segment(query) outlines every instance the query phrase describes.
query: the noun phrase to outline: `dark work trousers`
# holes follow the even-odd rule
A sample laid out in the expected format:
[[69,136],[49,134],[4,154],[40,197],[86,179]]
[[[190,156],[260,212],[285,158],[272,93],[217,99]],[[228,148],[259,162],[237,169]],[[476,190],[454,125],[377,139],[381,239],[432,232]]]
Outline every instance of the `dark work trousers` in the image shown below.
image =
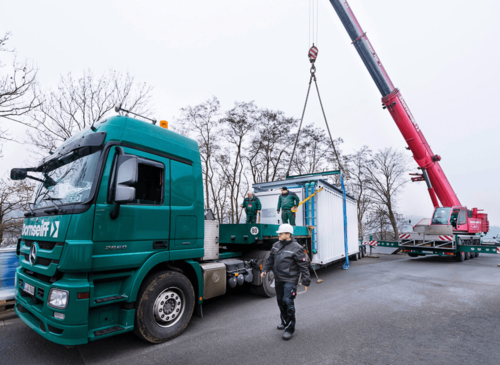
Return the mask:
[[297,286],[294,284],[282,282],[275,282],[276,297],[280,311],[281,324],[285,326],[285,331],[293,333],[295,329],[295,325],[296,321],[295,316],[295,309],[294,300],[296,296],[297,292]]
[[284,210],[282,208],[282,223],[284,224],[288,223],[293,226],[295,226],[296,225],[295,220],[295,213],[293,213],[290,209]]
[[255,214],[257,213],[253,214],[250,213],[246,215],[246,222],[247,224],[252,223],[256,223],[257,214]]

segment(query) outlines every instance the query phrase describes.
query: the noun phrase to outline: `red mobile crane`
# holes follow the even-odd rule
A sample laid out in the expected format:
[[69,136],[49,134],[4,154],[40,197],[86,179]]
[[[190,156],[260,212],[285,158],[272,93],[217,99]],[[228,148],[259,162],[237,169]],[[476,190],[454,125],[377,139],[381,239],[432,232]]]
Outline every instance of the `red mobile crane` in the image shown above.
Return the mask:
[[[408,145],[408,149],[413,152],[413,157],[417,163],[422,174],[415,174],[411,181],[426,181],[429,194],[435,209],[432,219],[424,219],[415,226],[413,232],[400,234],[400,245],[405,246],[438,248],[443,249],[456,249],[458,244],[475,245],[480,243],[479,233],[485,233],[489,231],[489,223],[486,214],[475,208],[469,210],[461,204],[439,163],[441,156],[434,154],[412,114],[400,91],[393,84],[366,34],[362,29],[347,1],[343,0],[329,0],[337,13],[351,39],[353,44],[382,95],[383,108],[388,110]],[[463,255],[457,254],[457,260],[461,261],[468,258],[470,252],[461,252]],[[410,252],[422,254],[421,250]]]

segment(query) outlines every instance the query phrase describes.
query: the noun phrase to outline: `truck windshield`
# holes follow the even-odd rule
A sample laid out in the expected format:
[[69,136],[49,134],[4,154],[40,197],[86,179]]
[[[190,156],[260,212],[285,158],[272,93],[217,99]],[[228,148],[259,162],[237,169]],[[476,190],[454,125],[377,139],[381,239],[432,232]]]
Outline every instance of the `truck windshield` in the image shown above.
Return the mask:
[[430,224],[437,225],[447,225],[449,221],[448,220],[451,210],[451,208],[448,208],[444,207],[442,208],[436,208],[435,212],[433,216],[432,223]]
[[91,154],[83,155],[76,150],[54,161],[50,162],[50,170],[44,170],[43,174],[45,181],[40,183],[35,191],[34,202],[34,208],[54,207],[56,205],[84,202],[89,198],[101,150]]

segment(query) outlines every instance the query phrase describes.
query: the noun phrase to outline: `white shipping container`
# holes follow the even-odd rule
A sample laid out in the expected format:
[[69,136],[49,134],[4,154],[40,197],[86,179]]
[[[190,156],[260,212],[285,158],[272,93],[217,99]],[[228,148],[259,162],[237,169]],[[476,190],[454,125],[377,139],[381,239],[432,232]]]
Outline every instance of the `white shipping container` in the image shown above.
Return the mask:
[[[262,205],[261,214],[261,224],[282,224],[281,215],[277,213],[277,206],[279,197],[281,194],[281,189],[273,189],[275,190],[260,192],[255,194],[260,200]],[[304,220],[303,211],[301,208],[296,214],[296,225],[304,225]],[[300,201],[304,200],[303,199],[303,188],[290,188],[288,191],[296,193]]]
[[[319,180],[316,186],[316,190],[322,187],[324,189],[315,196],[315,214],[316,218],[315,227],[315,232],[317,243],[317,254],[313,254],[313,264],[326,264],[340,259],[345,257],[344,230],[343,207],[343,201],[342,192],[337,188],[329,184],[325,181]],[[356,254],[359,252],[358,233],[357,215],[356,200],[348,196],[346,199],[347,223],[348,255]]]
[[[296,225],[300,226],[313,225],[311,217],[314,217],[314,235],[316,252],[313,256],[312,264],[325,265],[345,258],[343,199],[341,188],[331,184],[319,177],[302,177],[295,179],[265,183],[254,184],[255,194],[262,202],[262,214],[261,223],[274,224],[281,224],[281,214],[277,215],[276,209],[281,186],[294,186],[288,190],[295,192],[301,201],[307,197],[305,183],[313,181],[316,185],[314,191],[324,188],[305,204],[301,205],[296,215]],[[358,254],[359,250],[357,215],[356,200],[347,194],[346,201],[348,249],[348,255]],[[311,213],[312,205],[312,199],[314,199],[314,214]],[[309,217],[308,225],[305,217]]]

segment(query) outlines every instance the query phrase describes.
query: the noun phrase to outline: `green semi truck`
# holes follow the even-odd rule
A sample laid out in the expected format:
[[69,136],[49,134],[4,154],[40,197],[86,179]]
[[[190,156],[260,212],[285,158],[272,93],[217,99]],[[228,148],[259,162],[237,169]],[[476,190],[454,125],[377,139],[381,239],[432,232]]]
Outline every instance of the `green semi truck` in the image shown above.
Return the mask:
[[[202,170],[197,142],[167,129],[126,116],[115,116],[101,121],[68,140],[36,167],[11,170],[11,178],[17,180],[31,178],[39,181],[32,207],[27,212],[17,250],[20,265],[16,272],[16,313],[29,326],[40,335],[58,344],[77,345],[131,331],[146,341],[158,343],[174,338],[185,329],[194,313],[202,316],[202,304],[204,300],[217,296],[238,285],[247,285],[254,293],[269,297],[275,296],[273,274],[262,280],[259,274],[271,246],[277,239],[277,224],[219,224],[204,207]],[[311,236],[306,226],[296,226],[295,237],[311,251]]]

